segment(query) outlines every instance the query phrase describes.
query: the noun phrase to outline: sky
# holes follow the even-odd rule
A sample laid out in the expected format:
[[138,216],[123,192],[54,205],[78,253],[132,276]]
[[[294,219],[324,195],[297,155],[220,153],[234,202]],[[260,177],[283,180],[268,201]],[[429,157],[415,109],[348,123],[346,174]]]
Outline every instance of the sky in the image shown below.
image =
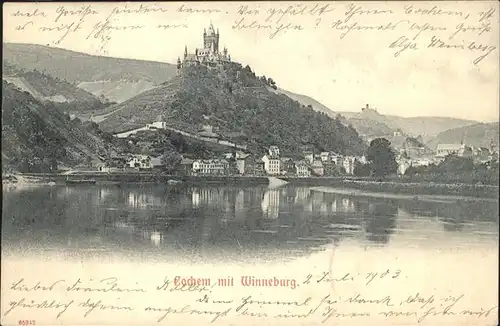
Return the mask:
[[[382,114],[405,116],[445,116],[489,122],[499,120],[499,64],[498,3],[494,2],[439,2],[350,3],[346,2],[242,3],[142,3],[111,3],[21,3],[4,5],[4,42],[31,43],[47,45],[92,54],[175,63],[178,56],[182,56],[186,44],[190,51],[202,46],[202,32],[211,22],[220,31],[220,47],[227,46],[233,60],[249,66],[258,74],[272,77],[280,88],[312,97],[335,111],[358,111],[368,103]],[[484,58],[474,65],[474,60],[485,54]],[[97,26],[109,26],[100,32]],[[166,29],[158,25],[170,25]],[[103,43],[102,37],[110,39]],[[404,46],[408,47],[396,55]]]

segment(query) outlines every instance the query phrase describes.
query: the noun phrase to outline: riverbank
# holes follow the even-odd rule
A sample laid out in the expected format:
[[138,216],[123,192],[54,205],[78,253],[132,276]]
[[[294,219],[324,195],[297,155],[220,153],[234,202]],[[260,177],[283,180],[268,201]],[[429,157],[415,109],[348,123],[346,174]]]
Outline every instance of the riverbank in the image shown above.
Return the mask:
[[[65,184],[68,177],[72,180],[94,180],[99,184],[153,183],[167,184],[173,180],[189,186],[220,185],[255,186],[271,186],[268,176],[196,176],[174,175],[146,172],[124,173],[104,173],[89,172],[74,174],[61,173],[55,174],[19,174],[3,176],[3,185],[30,185],[44,185]],[[380,193],[401,194],[411,196],[423,195],[428,196],[445,196],[487,198],[499,199],[499,187],[488,185],[455,184],[422,183],[400,182],[396,181],[380,182],[371,180],[340,177],[323,177],[319,178],[311,177],[309,178],[278,178],[294,186],[317,187],[321,186],[342,189],[350,189],[373,193]]]
[[166,184],[172,181],[178,181],[184,184],[192,186],[213,185],[211,184],[224,185],[240,185],[244,186],[259,185],[268,185],[269,181],[268,177],[252,176],[190,176],[163,174],[146,172],[126,173],[106,173],[87,172],[74,174],[60,173],[18,174],[17,175],[3,176],[3,180],[4,184],[17,184],[21,183],[44,184],[66,184],[67,179],[74,181],[93,180],[99,184],[115,184],[138,183],[155,183]]
[[482,197],[463,196],[447,195],[432,195],[416,194],[418,195],[386,192],[377,192],[355,189],[339,188],[320,186],[316,187],[312,187],[311,190],[314,191],[344,195],[355,197],[368,197],[375,198],[407,200],[427,202],[436,202],[453,204],[459,202],[479,201],[488,202],[495,202],[498,200],[494,198]]
[[333,178],[318,178],[314,180],[311,178],[285,178],[284,180],[295,185],[335,187],[333,188],[360,190],[373,193],[382,193],[401,194],[414,196],[418,195],[439,196],[452,196],[465,197],[488,198],[499,199],[499,187],[490,185],[459,184],[427,183],[419,183],[404,181],[392,181],[382,182],[365,179],[348,179],[339,177]]

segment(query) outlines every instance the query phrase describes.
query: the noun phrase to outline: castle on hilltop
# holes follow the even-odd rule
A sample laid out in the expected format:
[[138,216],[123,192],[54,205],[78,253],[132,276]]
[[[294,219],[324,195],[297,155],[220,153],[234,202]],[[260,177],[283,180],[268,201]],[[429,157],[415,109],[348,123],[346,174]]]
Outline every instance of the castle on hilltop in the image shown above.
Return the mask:
[[219,30],[216,32],[211,22],[207,30],[205,27],[203,34],[203,48],[196,48],[194,53],[188,53],[187,45],[185,46],[184,57],[181,62],[180,56],[177,61],[177,69],[188,66],[197,65],[204,65],[208,67],[215,67],[223,63],[232,61],[225,46],[221,53],[219,50],[219,41],[220,37]]

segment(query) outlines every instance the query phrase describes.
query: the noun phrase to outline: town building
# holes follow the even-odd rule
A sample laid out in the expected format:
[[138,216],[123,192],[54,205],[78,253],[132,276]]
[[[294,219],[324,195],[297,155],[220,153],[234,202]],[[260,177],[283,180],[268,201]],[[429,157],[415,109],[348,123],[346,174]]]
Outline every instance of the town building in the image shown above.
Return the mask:
[[320,158],[322,162],[326,162],[331,161],[331,159],[330,152],[321,152],[320,154]]
[[314,153],[310,151],[304,151],[303,154],[304,158],[306,163],[311,164],[314,160]]
[[157,170],[164,170],[165,168],[165,164],[163,164],[161,160],[161,156],[157,157],[152,157],[151,160],[151,168]]
[[180,164],[180,171],[181,173],[186,175],[190,175],[193,170],[193,164],[194,160],[187,158],[182,157]]
[[435,163],[435,161],[433,158],[427,157],[422,157],[415,159],[411,159],[411,166],[416,167],[424,166],[428,166],[431,164]]
[[266,173],[265,167],[265,163],[261,161],[255,161],[253,167],[253,173],[251,173],[251,174],[259,176],[265,175]]
[[295,165],[291,157],[283,157],[279,160],[281,160],[281,174],[287,174],[294,173],[295,167]]
[[337,176],[341,174],[340,171],[340,166],[337,165],[333,162],[325,162],[323,163],[324,171],[324,175],[327,176]]
[[238,174],[243,175],[251,175],[255,173],[256,163],[255,157],[249,153],[237,152],[234,153],[227,153],[223,156],[230,161],[234,160],[236,169]]
[[301,160],[302,161],[298,161],[294,162],[295,169],[294,171],[297,177],[310,177],[311,173],[309,168],[305,161]]
[[472,148],[463,144],[438,144],[437,148],[436,149],[436,157],[441,158],[443,158],[447,156],[452,154],[456,155],[460,157],[470,157],[473,155]]
[[228,173],[229,165],[228,161],[224,159],[211,159],[209,160],[194,160],[192,168],[194,173],[198,174],[209,175],[225,175]]
[[267,174],[274,175],[280,174],[281,170],[281,166],[280,153],[279,148],[276,146],[270,146],[268,150],[268,154],[266,155],[262,158],[262,162],[264,163],[264,170],[265,170]]
[[177,69],[179,70],[184,67],[195,65],[203,65],[211,68],[216,67],[224,63],[231,62],[231,58],[226,47],[224,47],[222,51],[219,50],[220,46],[220,34],[218,29],[216,31],[211,22],[208,29],[204,29],[203,36],[203,47],[195,49],[194,53],[188,53],[188,49],[185,45],[183,60],[178,57],[177,64]]
[[400,175],[404,175],[406,171],[412,164],[411,160],[403,157],[399,157],[397,160],[398,167],[397,170],[397,174]]
[[342,161],[342,165],[345,170],[345,173],[350,175],[354,174],[354,170],[356,158],[352,156],[345,156]]
[[265,155],[262,159],[262,161],[264,164],[264,170],[265,170],[267,174],[274,175],[280,174],[281,169],[281,162],[279,158],[280,157],[274,157],[269,155]]
[[103,172],[108,173],[110,172],[110,166],[108,164],[104,163],[101,163],[97,165],[97,168],[99,172]]
[[147,170],[152,169],[153,166],[151,161],[151,157],[147,155],[134,155],[128,160],[127,165],[128,167],[140,170]]
[[314,160],[312,164],[310,166],[312,173],[313,174],[317,176],[323,176],[324,174],[324,167],[323,163],[320,159],[318,160]]
[[330,154],[330,158],[333,163],[337,165],[342,165],[342,155],[341,155],[337,153],[331,152]]

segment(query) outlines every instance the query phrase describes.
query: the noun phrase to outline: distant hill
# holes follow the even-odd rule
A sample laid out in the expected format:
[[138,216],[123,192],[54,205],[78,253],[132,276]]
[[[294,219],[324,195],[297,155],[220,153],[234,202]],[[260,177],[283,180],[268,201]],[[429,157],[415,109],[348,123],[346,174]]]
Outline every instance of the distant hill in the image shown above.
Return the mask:
[[18,168],[22,165],[33,164],[37,161],[49,161],[54,160],[71,166],[83,162],[89,158],[96,159],[100,156],[106,156],[110,149],[100,137],[87,131],[76,121],[70,121],[69,116],[60,111],[50,102],[41,103],[27,92],[19,89],[14,85],[3,80],[2,88],[2,167],[9,167]]
[[31,94],[36,99],[42,102],[49,101],[57,104],[58,107],[71,111],[81,112],[89,110],[93,110],[102,109],[105,105],[106,99],[102,98],[100,99],[85,90],[81,89],[66,81],[35,70],[24,70],[13,65],[4,60],[3,64],[2,79]]
[[448,144],[453,143],[457,144],[464,140],[465,144],[477,147],[484,147],[489,148],[492,141],[499,148],[499,122],[493,123],[478,123],[464,127],[451,129],[441,133],[426,144],[432,149],[435,149],[439,143],[446,143]]
[[338,112],[344,119],[347,123],[351,123],[361,134],[372,136],[377,136],[393,134],[396,131],[400,131],[405,135],[413,137],[421,136],[423,139],[428,141],[442,132],[447,130],[475,124],[477,121],[468,120],[444,117],[404,117],[389,115],[385,115],[381,114],[375,110],[369,108],[359,112]]
[[139,125],[153,122],[160,118],[165,120],[169,125],[187,131],[197,131],[203,124],[209,124],[218,129],[221,134],[238,133],[245,135],[250,148],[260,152],[271,145],[278,145],[286,155],[300,155],[302,145],[310,145],[318,150],[329,150],[347,153],[358,154],[363,152],[366,146],[355,130],[347,128],[341,122],[304,106],[285,95],[269,91],[267,83],[256,76],[248,66],[244,68],[238,63],[229,63],[221,70],[210,70],[202,66],[183,68],[182,74],[173,78],[158,87],[140,94],[124,102],[109,107],[106,112],[113,112],[99,125],[104,131],[117,132],[134,128]]
[[335,118],[336,114],[330,109],[321,103],[314,99],[306,95],[298,94],[279,88],[275,89],[269,88],[270,91],[279,94],[283,94],[305,106],[311,106],[314,111],[320,112],[325,114],[332,118]]
[[176,67],[172,64],[150,61],[117,58],[91,55],[53,47],[31,44],[3,43],[3,58],[14,65],[27,70],[37,70],[79,86],[97,96],[103,95],[110,100],[117,102],[130,98],[171,78],[176,72]]
[[424,139],[437,136],[438,134],[447,130],[466,126],[476,124],[478,121],[467,120],[448,117],[409,117],[387,116],[388,119],[394,122],[394,124],[398,126],[407,133],[415,137],[421,135]]

